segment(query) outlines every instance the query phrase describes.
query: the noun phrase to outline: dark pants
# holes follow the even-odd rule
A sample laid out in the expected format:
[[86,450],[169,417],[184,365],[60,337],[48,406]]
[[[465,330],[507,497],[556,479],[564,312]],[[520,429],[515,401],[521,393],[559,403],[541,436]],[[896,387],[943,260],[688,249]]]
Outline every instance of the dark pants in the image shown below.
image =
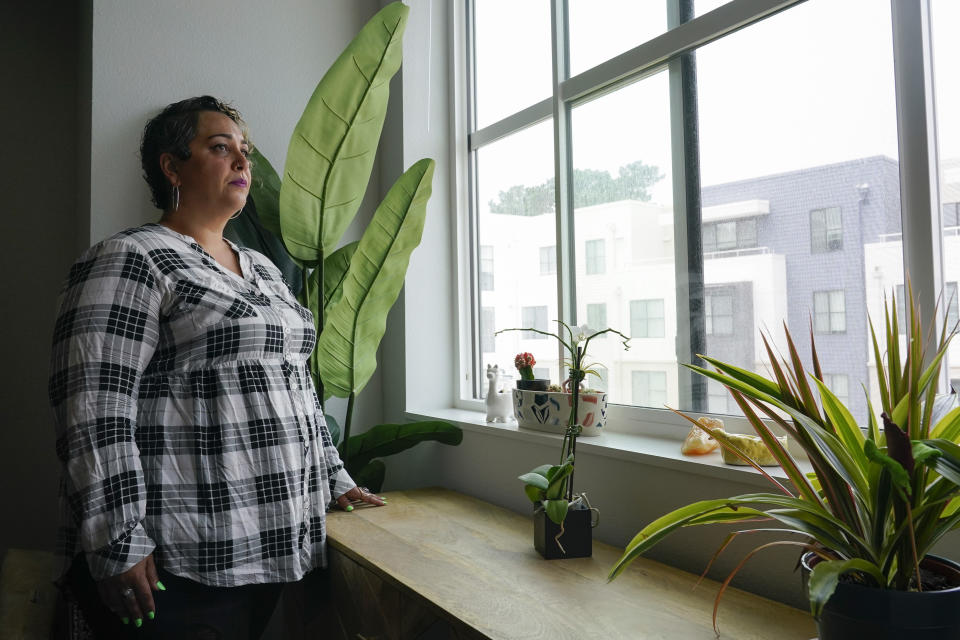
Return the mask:
[[156,614],[154,621],[144,618],[142,628],[135,628],[133,619],[126,625],[102,603],[96,585],[82,555],[75,559],[66,577],[65,586],[82,611],[96,639],[117,639],[258,640],[275,610],[283,585],[278,583],[247,585],[236,587],[211,587],[177,576],[158,568],[159,577],[167,590],[153,592]]

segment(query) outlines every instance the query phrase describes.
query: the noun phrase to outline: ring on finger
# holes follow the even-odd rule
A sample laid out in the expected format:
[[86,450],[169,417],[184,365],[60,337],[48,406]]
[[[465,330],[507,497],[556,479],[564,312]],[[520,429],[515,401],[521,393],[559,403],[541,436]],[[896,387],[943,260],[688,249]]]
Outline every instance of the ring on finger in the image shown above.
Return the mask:
[[128,587],[121,592],[122,597],[129,599],[135,598],[135,592],[132,587]]

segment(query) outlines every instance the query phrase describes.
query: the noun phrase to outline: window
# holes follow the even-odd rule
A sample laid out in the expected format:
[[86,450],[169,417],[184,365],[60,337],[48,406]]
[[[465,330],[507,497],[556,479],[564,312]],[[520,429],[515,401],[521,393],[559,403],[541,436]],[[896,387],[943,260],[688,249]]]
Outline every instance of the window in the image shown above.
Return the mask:
[[605,263],[606,259],[605,252],[605,244],[603,239],[598,239],[585,242],[586,264],[586,272],[588,275],[601,274],[606,272]]
[[732,335],[734,330],[734,297],[731,291],[708,291],[704,296],[705,324],[706,335]]
[[[468,318],[478,318],[481,306],[495,306],[500,324],[523,307],[546,307],[548,327],[556,317],[573,324],[589,303],[606,305],[607,324],[637,338],[660,339],[626,353],[596,354],[609,367],[611,403],[632,403],[633,371],[663,372],[672,405],[686,410],[707,408],[713,394],[683,367],[697,353],[727,353],[735,365],[760,372],[769,366],[756,330],[769,327],[775,351],[783,351],[781,327],[786,322],[796,339],[807,332],[811,316],[817,333],[848,336],[823,364],[834,375],[846,375],[849,389],[869,388],[874,369],[865,317],[878,318],[880,294],[903,282],[903,263],[916,265],[936,251],[904,253],[902,240],[927,210],[944,217],[943,271],[914,286],[926,293],[960,278],[960,235],[956,232],[960,183],[959,100],[954,84],[960,11],[948,0],[930,0],[937,75],[931,87],[938,97],[920,95],[938,110],[939,158],[911,158],[928,171],[900,173],[898,139],[911,139],[933,109],[897,110],[898,100],[913,103],[917,96],[897,95],[893,73],[916,73],[904,51],[932,41],[923,33],[893,50],[890,33],[911,23],[903,17],[914,5],[855,0],[843,3],[820,0],[782,4],[738,2],[708,15],[705,2],[678,0],[679,16],[654,3],[621,3],[619,10],[644,17],[640,31],[621,28],[622,16],[607,5],[567,0],[551,25],[547,9],[524,9],[516,18],[531,32],[529,61],[512,42],[502,53],[489,44],[501,36],[489,11],[496,6],[502,20],[513,20],[505,2],[467,0],[468,12],[487,11],[488,20],[470,20],[472,49],[457,57],[493,69],[486,57],[498,58],[505,75],[529,75],[530,86],[553,87],[520,94],[488,72],[481,83],[468,68],[466,134],[470,156],[462,184],[471,189],[463,243],[473,247],[461,272],[472,275]],[[477,296],[479,245],[494,246],[498,270],[496,297]],[[941,211],[917,202],[915,194],[932,193],[913,173],[939,177]],[[512,274],[537,269],[548,276],[556,272],[558,287]],[[733,282],[752,290],[749,314],[740,287],[731,298],[716,288]],[[542,63],[552,50],[567,51],[570,57]],[[951,375],[960,378],[960,357],[952,357]],[[477,344],[477,327],[471,325],[468,344]],[[510,358],[504,333],[496,344]],[[497,106],[499,117],[468,116],[493,110]],[[693,20],[698,28],[676,29],[681,22]],[[556,245],[552,262],[541,250]],[[855,392],[850,402],[867,406]],[[521,71],[508,68],[511,55]],[[804,35],[816,30],[816,43]]]
[[480,248],[480,258],[479,262],[480,266],[479,274],[480,286],[481,291],[494,291],[494,246],[482,245]]
[[534,377],[537,379],[550,379],[550,369],[546,367],[534,367],[533,370]]
[[662,408],[667,400],[666,372],[660,371],[636,371],[632,371],[632,403],[641,406]]
[[845,374],[832,374],[824,373],[823,382],[827,387],[837,398],[844,406],[849,406],[850,399],[849,392],[849,377]]
[[664,300],[636,300],[630,301],[630,337],[635,338],[664,338]]
[[846,333],[845,292],[841,290],[833,290],[831,291],[820,291],[814,292],[814,324],[816,333]]
[[482,315],[481,320],[480,349],[482,353],[493,353],[495,350],[495,309],[490,307],[485,307],[480,310]]
[[811,253],[835,252],[843,249],[843,235],[841,211],[839,207],[824,208],[810,211]]
[[757,247],[758,242],[757,223],[756,219],[745,219],[741,220],[713,223],[705,223],[701,229],[702,236],[703,252],[709,252],[724,251]]
[[593,368],[597,375],[588,375],[585,384],[586,388],[594,389],[598,391],[607,392],[609,388],[608,380],[609,376],[609,370],[604,367],[598,366]]
[[[947,310],[946,323],[948,330],[954,329],[960,320],[960,301],[958,301],[958,282],[949,282],[945,284],[943,295],[939,301],[939,309],[942,310],[945,305]],[[906,309],[905,286],[901,284],[896,286],[896,296],[897,312],[899,333],[904,336],[906,332],[906,327],[909,320]]]
[[540,247],[539,251],[540,261],[540,275],[550,275],[556,273],[556,246],[549,246],[547,247]]
[[[607,308],[606,303],[596,303],[592,304],[587,304],[587,325],[595,331],[602,330],[607,328]],[[601,339],[606,338],[608,334],[603,334],[594,339]]]
[[[535,306],[531,307],[522,307],[521,313],[522,317],[522,328],[531,328],[543,331],[548,331],[547,312],[547,306]],[[525,331],[521,333],[524,339],[546,339],[546,336],[532,331]]]

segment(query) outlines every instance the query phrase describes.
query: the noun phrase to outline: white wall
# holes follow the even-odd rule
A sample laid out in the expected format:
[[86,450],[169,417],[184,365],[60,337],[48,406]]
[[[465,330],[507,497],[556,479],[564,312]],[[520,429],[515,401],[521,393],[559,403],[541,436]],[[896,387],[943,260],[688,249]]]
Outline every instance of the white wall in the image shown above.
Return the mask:
[[211,94],[236,104],[250,127],[252,139],[278,171],[282,169],[290,134],[318,80],[369,17],[380,7],[376,0],[282,0],[238,3],[225,0],[142,2],[124,0],[94,0],[92,49],[93,53],[91,144],[91,237],[94,242],[126,227],[157,219],[159,212],[150,205],[149,192],[141,176],[138,154],[140,134],[147,119],[169,103],[196,95]]

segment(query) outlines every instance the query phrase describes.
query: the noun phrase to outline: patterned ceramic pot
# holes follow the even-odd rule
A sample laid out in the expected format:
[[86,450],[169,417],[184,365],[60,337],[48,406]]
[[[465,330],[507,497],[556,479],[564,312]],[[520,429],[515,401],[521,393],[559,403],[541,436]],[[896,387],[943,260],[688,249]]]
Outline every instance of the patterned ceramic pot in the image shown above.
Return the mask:
[[[513,389],[513,409],[519,427],[561,434],[565,431],[571,412],[572,394],[560,392],[529,391]],[[583,427],[581,436],[595,436],[601,433],[606,421],[607,407],[607,393],[581,393],[579,397],[578,412],[578,422]]]

